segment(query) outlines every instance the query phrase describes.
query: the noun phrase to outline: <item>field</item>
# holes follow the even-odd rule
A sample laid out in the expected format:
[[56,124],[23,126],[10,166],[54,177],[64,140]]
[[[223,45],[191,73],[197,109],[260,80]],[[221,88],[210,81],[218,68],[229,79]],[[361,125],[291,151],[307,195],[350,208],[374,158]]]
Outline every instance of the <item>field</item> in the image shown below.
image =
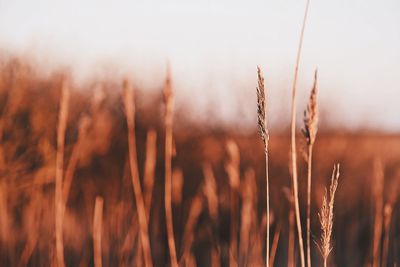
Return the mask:
[[[165,266],[177,264],[184,266],[264,266],[266,255],[266,195],[264,151],[262,141],[256,130],[256,119],[253,133],[245,134],[222,128],[204,126],[172,115],[173,83],[168,78],[158,94],[149,95],[139,88],[132,88],[128,80],[94,82],[83,88],[74,88],[69,82],[69,74],[63,71],[47,76],[38,75],[30,65],[18,59],[2,60],[0,76],[0,261],[2,266],[148,266]],[[319,129],[314,148],[312,171],[311,214],[311,258],[314,266],[322,266],[320,211],[325,191],[330,186],[333,164],[340,163],[340,175],[334,203],[333,227],[331,241],[332,249],[327,262],[329,266],[396,266],[400,259],[398,199],[400,172],[400,136],[374,132],[349,132]],[[290,135],[288,131],[272,134],[269,139],[270,243],[270,266],[300,266],[300,259],[293,201],[290,156]],[[307,183],[307,142],[298,128],[297,140],[299,203],[304,246],[306,239]],[[171,240],[176,250],[171,252]],[[175,251],[175,261],[170,257]]]

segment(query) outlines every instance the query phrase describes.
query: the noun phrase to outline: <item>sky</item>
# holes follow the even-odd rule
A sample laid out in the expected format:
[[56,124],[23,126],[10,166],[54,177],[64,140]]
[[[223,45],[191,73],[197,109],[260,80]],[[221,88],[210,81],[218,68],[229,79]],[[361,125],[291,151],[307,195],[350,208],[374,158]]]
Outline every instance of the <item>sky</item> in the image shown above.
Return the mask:
[[[0,0],[0,48],[14,53],[32,56],[46,71],[65,65],[71,66],[77,82],[112,73],[116,75],[131,74],[136,84],[146,90],[153,90],[161,85],[164,79],[166,60],[170,60],[178,105],[187,105],[194,120],[209,121],[211,116],[218,123],[249,128],[255,127],[255,103],[256,69],[258,65],[263,69],[270,102],[269,115],[272,125],[288,126],[289,120],[291,86],[301,24],[305,7],[305,0],[255,1],[213,0],[193,0],[113,1],[95,0],[80,1],[42,0],[36,1]],[[322,124],[351,129],[370,128],[395,132],[400,132],[400,7],[400,0],[311,0],[300,69],[299,89],[299,122],[312,85],[314,69],[318,68],[319,78],[319,96]]]

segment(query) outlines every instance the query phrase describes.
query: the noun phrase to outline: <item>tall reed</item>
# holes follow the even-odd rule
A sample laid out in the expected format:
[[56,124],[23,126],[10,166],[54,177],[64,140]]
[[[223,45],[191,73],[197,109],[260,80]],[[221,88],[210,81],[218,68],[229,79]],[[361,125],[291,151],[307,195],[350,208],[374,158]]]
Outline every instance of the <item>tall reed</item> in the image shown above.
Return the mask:
[[307,266],[311,267],[312,264],[311,259],[311,245],[310,241],[311,231],[310,229],[311,225],[311,186],[312,164],[312,158],[313,148],[318,128],[317,126],[318,122],[318,114],[317,91],[317,71],[316,69],[314,79],[314,83],[311,92],[307,108],[304,114],[304,126],[303,133],[306,139],[308,151],[307,166],[308,164],[307,177]]
[[258,128],[260,135],[264,145],[265,162],[265,166],[266,176],[265,175],[266,183],[266,216],[267,220],[266,229],[266,257],[265,261],[267,267],[269,267],[269,248],[270,232],[269,228],[270,224],[270,217],[269,215],[270,211],[269,188],[269,172],[268,168],[269,162],[268,164],[269,151],[268,147],[269,139],[268,125],[267,114],[267,100],[264,83],[264,78],[259,67],[257,69],[258,78],[257,97]]
[[178,267],[178,263],[177,258],[173,224],[172,201],[172,165],[173,143],[173,111],[174,101],[171,79],[170,67],[168,63],[167,68],[167,74],[163,94],[164,92],[165,112],[165,196],[164,194],[165,200],[166,226],[167,230],[168,245],[171,263],[171,267]]
[[329,189],[329,193],[325,188],[325,194],[323,198],[323,203],[320,211],[318,215],[320,221],[322,233],[321,238],[321,243],[319,247],[323,260],[323,266],[327,267],[327,263],[329,255],[332,250],[331,239],[333,226],[334,212],[334,202],[335,194],[337,189],[339,176],[340,174],[339,168],[339,164],[335,165],[332,173],[330,186]]
[[124,101],[125,109],[128,131],[128,141],[129,159],[132,183],[136,205],[139,224],[140,237],[143,253],[144,258],[145,266],[148,267],[152,266],[151,248],[150,245],[148,229],[148,225],[140,181],[139,176],[138,166],[137,159],[135,129],[135,115],[134,94],[131,83],[126,79],[124,82]]
[[301,53],[303,42],[304,33],[307,19],[309,4],[310,0],[307,0],[305,12],[302,25],[298,48],[296,61],[293,81],[292,92],[292,99],[291,122],[291,152],[292,174],[292,180],[294,199],[296,221],[300,254],[301,266],[305,267],[304,250],[301,223],[299,203],[298,190],[297,164],[296,145],[296,110],[297,112],[296,104],[297,84]]
[[56,261],[58,267],[64,267],[65,265],[64,257],[63,234],[63,179],[64,157],[65,135],[67,125],[69,102],[70,93],[69,86],[65,79],[62,84],[58,119],[57,138],[56,166],[55,183],[55,220],[56,242]]

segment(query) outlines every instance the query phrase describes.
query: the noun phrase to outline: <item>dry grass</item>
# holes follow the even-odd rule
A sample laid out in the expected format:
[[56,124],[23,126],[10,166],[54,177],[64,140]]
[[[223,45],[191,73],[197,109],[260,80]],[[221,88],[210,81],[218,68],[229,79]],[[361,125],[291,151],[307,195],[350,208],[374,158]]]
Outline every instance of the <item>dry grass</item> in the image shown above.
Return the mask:
[[335,194],[337,189],[339,176],[340,174],[339,169],[339,165],[335,165],[333,170],[329,190],[325,189],[325,193],[321,209],[319,215],[322,233],[319,248],[323,259],[323,263],[324,267],[326,267],[328,262],[328,258],[333,248],[331,243],[332,235],[333,224],[334,214],[334,206]]
[[270,243],[270,208],[269,185],[269,165],[268,161],[269,155],[268,145],[269,139],[268,127],[267,112],[267,100],[264,83],[264,78],[261,72],[261,68],[258,68],[258,76],[257,99],[258,123],[258,129],[264,144],[265,161],[266,183],[266,216],[267,220],[266,235],[266,266],[269,267]]
[[172,165],[173,143],[173,128],[173,107],[174,103],[172,85],[171,80],[170,68],[168,64],[167,69],[167,75],[164,88],[165,116],[165,203],[166,223],[168,239],[168,244],[171,262],[171,267],[178,267],[178,263],[177,258],[175,241],[174,232],[173,220],[172,205]]
[[315,71],[314,83],[311,92],[307,108],[304,114],[304,126],[303,133],[306,139],[308,149],[307,160],[307,221],[306,228],[307,226],[307,266],[311,267],[312,263],[311,256],[311,244],[310,240],[311,234],[311,192],[312,180],[311,182],[312,174],[312,158],[313,148],[315,141],[318,128],[318,114],[317,91],[317,71]]
[[127,124],[128,128],[129,158],[130,167],[132,182],[133,189],[136,203],[137,212],[139,223],[139,228],[140,234],[141,244],[143,251],[145,266],[148,267],[152,266],[152,260],[150,244],[148,230],[148,225],[140,181],[139,178],[139,172],[138,168],[137,159],[135,131],[135,117],[134,94],[132,87],[129,81],[125,79],[124,86],[124,100]]
[[[5,266],[58,266],[54,239],[56,231],[61,230],[65,266],[123,266],[167,266],[171,264],[166,224],[165,189],[162,177],[167,174],[164,163],[170,162],[171,180],[170,202],[174,204],[169,211],[174,217],[173,234],[179,254],[178,258],[180,266],[261,266],[266,264],[266,235],[268,227],[272,230],[269,266],[301,266],[300,248],[296,241],[296,220],[293,188],[289,188],[291,179],[288,164],[293,162],[287,152],[292,147],[288,135],[273,135],[267,147],[274,153],[269,159],[269,191],[265,188],[265,153],[261,151],[257,133],[243,134],[225,130],[207,130],[201,127],[176,127],[173,132],[174,140],[172,144],[172,121],[168,154],[162,139],[157,139],[165,130],[161,92],[156,96],[160,99],[146,107],[145,95],[126,83],[104,84],[99,97],[91,93],[98,86],[83,90],[70,90],[69,103],[74,103],[73,107],[65,111],[65,98],[58,93],[63,81],[61,75],[50,78],[22,78],[17,74],[6,76],[4,69],[0,74],[0,103],[6,109],[1,109],[1,150],[4,166],[0,161],[0,263]],[[306,213],[306,205],[322,207],[319,218],[322,225],[321,244],[309,247],[313,256],[319,247],[327,265],[331,261],[332,266],[364,266],[372,263],[372,252],[378,250],[380,255],[375,257],[378,265],[393,266],[399,262],[398,214],[398,179],[396,173],[400,160],[400,138],[396,136],[370,135],[336,135],[320,131],[313,150],[312,195],[311,202],[299,201],[299,207]],[[331,163],[339,159],[345,172],[337,195],[338,170],[333,173],[331,185],[323,199],[324,192],[318,186],[331,169]],[[371,175],[370,160],[380,154],[386,179],[383,183],[383,167],[368,184],[364,178]],[[299,180],[298,195],[306,197],[308,182]],[[62,227],[55,225],[60,222],[53,204],[62,204]],[[307,178],[307,164],[299,164],[298,175]],[[271,205],[274,209],[266,214],[265,198],[268,191]],[[61,185],[54,180],[56,168],[62,174]],[[188,122],[176,116],[175,125],[186,126]],[[318,220],[317,213],[310,210],[310,222]],[[61,156],[65,158],[62,169],[57,164]],[[305,126],[312,137],[311,121]],[[64,111],[64,116],[54,114],[53,110]],[[318,230],[311,222],[310,233]],[[104,204],[99,204],[98,196],[102,197]],[[310,104],[309,115],[314,111]],[[283,187],[288,201],[284,199]],[[64,144],[62,150],[57,144]],[[125,94],[121,97],[122,86]],[[373,199],[369,193],[372,188]]]

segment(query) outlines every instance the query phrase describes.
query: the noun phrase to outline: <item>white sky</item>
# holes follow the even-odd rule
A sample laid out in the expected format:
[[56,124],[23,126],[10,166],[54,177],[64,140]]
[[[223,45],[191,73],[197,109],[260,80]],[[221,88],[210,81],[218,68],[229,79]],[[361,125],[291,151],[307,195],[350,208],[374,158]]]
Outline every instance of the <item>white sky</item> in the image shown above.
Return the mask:
[[[170,58],[176,87],[178,103],[188,103],[194,111],[193,115],[206,114],[198,119],[209,120],[210,114],[217,120],[254,127],[255,123],[255,104],[256,66],[260,65],[264,71],[271,101],[270,116],[272,122],[283,121],[288,122],[289,98],[300,27],[304,11],[305,0],[251,1],[216,0],[212,1],[199,0],[109,1],[70,1],[44,0],[40,1],[0,0],[0,48],[5,48],[14,52],[32,54],[49,69],[63,63],[72,65],[79,80],[103,73],[105,68],[117,74],[129,72],[134,74],[136,82],[147,88],[155,88],[162,83],[166,58]],[[371,127],[393,131],[400,131],[400,0],[312,0],[306,33],[300,75],[299,119],[312,82],[313,72],[317,66],[320,74],[320,107],[325,110],[322,122],[353,128]]]

